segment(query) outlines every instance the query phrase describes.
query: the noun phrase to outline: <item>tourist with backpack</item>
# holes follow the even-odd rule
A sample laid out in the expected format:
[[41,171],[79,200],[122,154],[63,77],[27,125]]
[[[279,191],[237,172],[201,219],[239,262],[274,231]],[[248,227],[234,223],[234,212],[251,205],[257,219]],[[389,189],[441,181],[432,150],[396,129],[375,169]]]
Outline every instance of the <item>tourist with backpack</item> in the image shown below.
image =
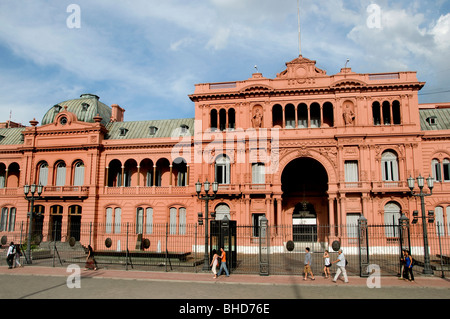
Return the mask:
[[15,253],[16,255],[16,247],[13,242],[11,242],[9,247],[7,251],[7,255],[6,259],[8,266],[9,269],[11,269],[13,268]]

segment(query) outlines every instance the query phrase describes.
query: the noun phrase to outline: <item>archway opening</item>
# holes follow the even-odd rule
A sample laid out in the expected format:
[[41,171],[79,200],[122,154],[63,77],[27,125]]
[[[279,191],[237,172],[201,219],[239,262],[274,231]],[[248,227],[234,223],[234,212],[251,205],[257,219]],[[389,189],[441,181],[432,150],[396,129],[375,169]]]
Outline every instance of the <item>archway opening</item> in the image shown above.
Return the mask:
[[[289,163],[284,169],[281,177],[282,189],[282,213],[292,218],[293,241],[314,242],[318,240],[317,233],[317,226],[320,224],[329,224],[328,215],[328,197],[327,193],[328,187],[328,175],[322,164],[316,160],[311,158],[297,158]],[[289,222],[286,218],[284,222]]]

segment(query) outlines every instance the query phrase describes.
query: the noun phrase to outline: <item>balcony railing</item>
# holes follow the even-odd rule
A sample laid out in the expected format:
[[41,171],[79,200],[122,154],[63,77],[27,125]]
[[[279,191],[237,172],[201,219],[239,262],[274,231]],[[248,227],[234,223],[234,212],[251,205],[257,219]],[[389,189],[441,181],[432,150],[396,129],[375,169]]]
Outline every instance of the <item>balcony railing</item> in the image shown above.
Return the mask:
[[194,191],[187,186],[157,186],[153,187],[149,186],[132,186],[130,187],[104,187],[104,191],[103,194],[108,195],[169,195],[173,194],[178,195],[184,195],[188,194]]
[[89,187],[87,186],[45,186],[42,195],[42,197],[62,197],[88,197],[89,193]]

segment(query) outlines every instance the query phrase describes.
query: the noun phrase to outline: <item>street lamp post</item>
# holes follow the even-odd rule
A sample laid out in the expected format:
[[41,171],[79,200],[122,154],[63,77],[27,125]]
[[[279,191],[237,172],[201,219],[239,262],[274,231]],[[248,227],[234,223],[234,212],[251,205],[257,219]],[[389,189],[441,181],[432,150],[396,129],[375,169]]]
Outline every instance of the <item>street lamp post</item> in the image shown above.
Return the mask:
[[[424,183],[424,178],[420,174],[417,178],[417,182],[420,192],[416,194],[413,190],[415,185],[415,181],[413,177],[409,177],[407,181],[408,181],[408,187],[410,188],[412,196],[420,197],[421,202],[422,220],[423,231],[424,251],[424,267],[423,274],[432,275],[433,273],[430,262],[430,258],[428,248],[427,222],[425,214],[425,203],[424,198],[432,195],[432,191],[434,184],[433,178],[430,175],[427,179],[427,185],[429,189],[429,193],[423,193]],[[416,217],[415,219],[416,223],[417,221]]]
[[[32,184],[31,186],[29,185],[24,185],[24,191],[25,199],[29,201],[30,203],[30,212],[28,213],[29,219],[28,232],[27,247],[27,251],[26,253],[28,257],[28,261],[27,259],[28,264],[32,264],[31,255],[31,247],[32,227],[33,219],[34,201],[40,199],[43,190],[43,186],[39,184],[39,185]],[[37,196],[35,196],[36,192],[37,190]]]
[[[208,195],[210,188],[210,183],[206,180],[203,185],[204,185],[205,195],[200,195],[202,186],[202,184],[198,181],[195,185],[197,194],[199,199],[205,201],[205,244],[204,263],[203,270],[208,271],[209,269],[209,263],[208,240],[209,235],[208,232],[209,217],[208,206],[209,200],[215,200],[218,189],[218,183],[213,181],[212,185],[213,195]],[[201,213],[199,213],[199,220],[201,217]]]

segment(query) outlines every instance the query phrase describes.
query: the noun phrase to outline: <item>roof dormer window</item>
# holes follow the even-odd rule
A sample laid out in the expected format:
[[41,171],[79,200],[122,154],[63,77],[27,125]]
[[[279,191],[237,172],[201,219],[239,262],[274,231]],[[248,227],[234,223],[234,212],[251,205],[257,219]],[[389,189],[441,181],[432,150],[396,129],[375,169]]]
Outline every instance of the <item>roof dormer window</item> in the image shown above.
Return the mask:
[[119,135],[122,136],[126,136],[126,135],[128,131],[129,130],[125,128],[121,128],[119,129],[120,131]]
[[429,123],[428,124],[433,126],[438,124],[437,121],[437,117],[435,116],[431,116],[429,117],[425,120]]
[[187,124],[182,124],[180,127],[181,131],[181,135],[182,133],[183,135],[188,133],[189,131],[189,126],[185,125]]
[[59,113],[61,111],[62,107],[62,105],[61,107],[58,103],[57,105],[54,105],[54,109],[55,113]]
[[83,103],[81,104],[82,108],[83,111],[87,111],[90,105],[87,103]]
[[149,134],[152,136],[154,136],[158,130],[159,129],[155,126],[150,126],[149,129]]

